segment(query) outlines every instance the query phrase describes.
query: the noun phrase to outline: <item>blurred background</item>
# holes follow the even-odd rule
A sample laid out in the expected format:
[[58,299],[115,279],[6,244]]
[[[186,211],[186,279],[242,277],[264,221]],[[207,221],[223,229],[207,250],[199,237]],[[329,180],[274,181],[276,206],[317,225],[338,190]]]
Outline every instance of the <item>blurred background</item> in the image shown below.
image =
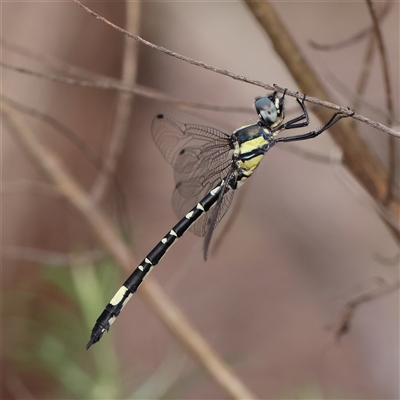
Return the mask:
[[[334,327],[346,303],[359,295],[398,282],[398,247],[370,197],[340,162],[341,151],[326,133],[313,140],[292,144],[281,143],[270,151],[252,178],[238,193],[229,213],[215,231],[207,263],[202,258],[202,239],[188,232],[151,273],[186,316],[252,392],[262,399],[394,399],[399,397],[399,294],[397,290],[361,305],[356,311],[348,332],[337,340]],[[2,298],[3,302],[2,399],[166,398],[221,399],[228,397],[174,339],[139,294],[135,295],[104,339],[86,352],[85,348],[93,323],[128,275],[105,253],[85,219],[53,188],[4,123],[2,130]],[[32,128],[40,141],[53,150],[81,186],[91,195],[99,174],[99,159],[105,161],[118,113],[118,91],[57,82],[50,78],[54,75],[100,82],[109,78],[121,79],[125,36],[102,23],[72,2],[26,2],[2,3],[2,61],[6,64],[44,74],[43,78],[3,67],[2,94],[19,104],[21,118]],[[126,77],[157,93],[194,103],[247,108],[248,112],[207,111],[199,107],[182,107],[154,98],[136,95],[129,106],[129,129],[116,165],[117,188],[112,184],[99,205],[126,237],[138,263],[177,221],[172,210],[173,173],[152,141],[150,126],[155,114],[164,113],[181,121],[212,126],[229,133],[258,119],[251,108],[255,97],[266,95],[263,89],[198,68],[139,44],[137,48],[137,76]],[[133,11],[136,31],[145,39],[179,53],[229,71],[295,91],[299,89],[265,33],[244,2],[137,2],[90,2],[90,8],[124,29]],[[321,51],[310,45],[309,40],[330,45],[347,39],[371,26],[371,18],[364,2],[290,2],[272,3],[294,40],[340,106],[352,106],[356,85],[364,66],[370,35],[338,50]],[[398,120],[399,98],[399,3],[393,3],[380,22],[389,60],[391,84]],[[366,87],[356,112],[385,124],[385,97],[380,58],[375,50]],[[359,123],[360,134],[384,165],[388,166],[388,135]],[[287,118],[300,114],[295,100],[286,98]],[[310,112],[311,122],[307,129],[286,134],[305,132],[322,125]],[[34,117],[32,109],[49,117]],[[86,143],[76,145],[76,135]]]

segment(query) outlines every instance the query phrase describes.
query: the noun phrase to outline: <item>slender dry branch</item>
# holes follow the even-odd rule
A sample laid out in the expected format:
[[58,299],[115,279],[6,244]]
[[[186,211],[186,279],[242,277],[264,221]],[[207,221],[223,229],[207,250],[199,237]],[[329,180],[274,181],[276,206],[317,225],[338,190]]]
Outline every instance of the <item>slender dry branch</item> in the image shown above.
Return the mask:
[[[6,103],[2,103],[4,121],[7,123],[15,137],[34,162],[52,182],[56,188],[77,210],[89,224],[93,232],[109,254],[126,270],[130,272],[137,265],[129,249],[121,240],[109,219],[100,211],[87,194],[75,181],[67,171],[57,155],[39,141],[34,133],[26,123],[21,119],[19,114]],[[213,350],[198,332],[192,327],[187,319],[150,276],[143,284],[139,292],[151,306],[173,335],[186,349],[201,364],[214,380],[219,385],[234,399],[251,399],[256,398],[234,374],[230,368]]]
[[[248,107],[223,106],[194,102],[190,102],[168,96],[153,89],[146,88],[137,84],[133,87],[129,87],[121,84],[119,80],[103,77],[99,80],[95,81],[63,76],[51,73],[44,73],[35,71],[22,67],[14,66],[0,61],[0,65],[4,68],[19,73],[64,84],[95,88],[106,90],[117,90],[123,92],[131,93],[151,99],[173,104],[183,109],[185,108],[200,109],[225,112],[235,112],[248,113]],[[390,128],[378,122],[358,114],[351,115],[351,117],[389,135],[400,138],[400,132]],[[334,110],[351,113],[348,109],[327,101],[324,101],[314,97],[308,96],[305,101]],[[282,94],[284,89],[280,88],[276,85],[269,85],[264,84],[258,85],[269,90],[279,90]],[[302,97],[302,94],[298,92],[287,90],[286,95],[294,97]]]
[[[276,90],[276,85],[272,85],[240,75],[236,74],[225,69],[216,68],[201,61],[195,60],[172,51],[161,46],[156,45],[140,37],[129,32],[114,24],[82,4],[77,0],[73,1],[90,14],[118,31],[139,42],[149,47],[168,55],[188,63],[202,68],[231,78],[237,80],[257,86],[261,87],[269,91]],[[379,123],[357,114],[353,114],[352,118],[368,124],[373,127],[391,135],[398,137],[400,137],[400,133]],[[352,113],[345,107],[340,107],[339,105],[326,101],[322,101],[314,97],[307,97],[306,101],[337,111],[347,112]],[[291,91],[287,91],[286,94],[293,97],[302,97],[301,93]],[[266,4],[264,3],[253,3],[249,1],[248,4]],[[312,93],[311,89],[308,93]],[[316,96],[322,98],[324,96]],[[326,120],[330,118],[325,118]]]
[[[173,104],[177,107],[184,109],[188,108],[197,110],[198,109],[226,112],[238,112],[245,113],[249,112],[248,107],[223,106],[194,102],[190,102],[168,96],[154,90],[138,85],[134,87],[128,87],[120,83],[120,81],[110,78],[102,78],[101,80],[93,81],[62,76],[51,73],[43,73],[20,67],[0,62],[2,67],[18,73],[25,74],[39,78],[70,85],[95,88],[106,90],[114,90],[131,93],[151,99],[168,103]],[[396,138],[400,138],[400,132],[390,128],[376,121],[370,119],[358,114],[353,114],[352,119],[363,122],[372,127]],[[338,105],[309,96],[307,96],[306,101],[333,110],[351,113],[347,108],[343,108]],[[295,97],[303,96],[298,92],[287,90],[285,95]],[[285,89],[273,84],[272,89],[282,93]]]
[[[336,125],[330,128],[330,135],[343,152],[343,163],[377,203],[386,206],[395,216],[400,217],[400,205],[398,199],[391,199],[390,203],[386,204],[388,175],[379,159],[370,151],[357,132],[350,120],[343,120],[340,125]],[[296,81],[301,91],[317,97],[330,100],[330,96],[326,89],[304,57],[278,15],[268,1],[262,2],[255,2],[247,0],[246,3],[270,38],[277,53],[282,59]],[[325,123],[330,117],[330,113],[325,107],[318,107],[313,110],[321,122]],[[400,241],[400,231],[383,220],[396,239]]]
[[178,59],[186,62],[190,64],[198,66],[216,73],[231,77],[233,79],[238,80],[262,87],[268,90],[274,90],[273,86],[264,83],[260,81],[251,79],[231,72],[230,71],[214,67],[203,62],[195,60],[172,51],[164,47],[156,45],[144,39],[137,35],[131,33],[114,24],[84,5],[78,0],[74,0],[80,7],[96,18],[100,20],[111,27],[133,39],[149,47],[162,52],[168,55]]

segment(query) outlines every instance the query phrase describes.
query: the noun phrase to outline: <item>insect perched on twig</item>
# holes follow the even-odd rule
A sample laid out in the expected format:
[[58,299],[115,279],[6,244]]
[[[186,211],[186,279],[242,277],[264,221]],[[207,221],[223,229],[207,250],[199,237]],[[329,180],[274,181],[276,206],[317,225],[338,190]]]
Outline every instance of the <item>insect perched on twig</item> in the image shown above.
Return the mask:
[[259,118],[257,123],[239,128],[230,135],[211,127],[191,124],[184,124],[161,114],[156,116],[152,124],[152,134],[156,144],[167,162],[173,166],[176,184],[173,196],[173,207],[180,220],[161,240],[150,252],[128,278],[109,303],[96,321],[86,348],[100,340],[104,332],[109,330],[110,326],[147,275],[166,253],[169,248],[190,228],[197,235],[204,236],[204,257],[206,257],[212,234],[215,228],[229,209],[235,192],[253,173],[269,149],[278,142],[291,142],[310,139],[319,135],[341,119],[352,115],[355,113],[340,111],[336,112],[326,124],[318,130],[298,135],[286,137],[277,137],[281,131],[309,126],[309,118],[305,103],[306,96],[296,99],[302,110],[301,115],[284,123],[284,107],[285,91],[280,98],[276,91],[265,97],[257,98],[254,105]]

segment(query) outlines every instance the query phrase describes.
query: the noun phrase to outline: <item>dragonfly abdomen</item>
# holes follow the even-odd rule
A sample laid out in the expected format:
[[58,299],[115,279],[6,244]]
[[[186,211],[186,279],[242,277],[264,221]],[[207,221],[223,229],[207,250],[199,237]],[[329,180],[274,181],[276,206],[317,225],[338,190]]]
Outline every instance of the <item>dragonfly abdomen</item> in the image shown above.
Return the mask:
[[111,325],[129,300],[133,293],[135,293],[148,274],[159,262],[176,240],[182,236],[190,227],[194,223],[218,201],[219,195],[223,187],[228,190],[224,180],[223,180],[212,190],[177,223],[150,252],[128,278],[120,288],[97,320],[92,330],[91,337],[86,347],[87,349],[93,344],[100,340],[105,331],[109,330]]

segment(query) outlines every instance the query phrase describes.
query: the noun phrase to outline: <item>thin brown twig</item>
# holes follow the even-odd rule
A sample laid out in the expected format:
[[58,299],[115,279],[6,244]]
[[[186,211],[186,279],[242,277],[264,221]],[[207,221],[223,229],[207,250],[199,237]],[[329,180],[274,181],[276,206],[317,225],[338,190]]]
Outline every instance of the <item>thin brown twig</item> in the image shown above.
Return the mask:
[[[233,112],[248,112],[248,108],[228,106],[208,105],[203,103],[189,102],[177,99],[164,95],[152,90],[138,86],[132,87],[128,87],[111,79],[96,81],[91,81],[57,75],[58,74],[36,72],[26,68],[14,66],[0,61],[1,67],[17,72],[60,83],[85,87],[89,87],[107,90],[116,90],[129,93],[133,93],[147,98],[170,103],[182,108],[202,108],[206,110]],[[352,114],[352,111],[348,109],[328,101],[321,100],[315,97],[307,96],[305,101],[333,110],[348,113],[353,118],[387,134],[400,138],[400,132],[390,128],[378,122],[358,114]],[[301,93],[289,90],[286,90],[286,95],[293,97],[302,97]],[[282,93],[285,89],[275,85],[272,86],[268,85],[269,90],[276,90]],[[262,87],[267,86],[263,84]]]
[[[4,120],[10,128],[15,137],[34,162],[52,182],[60,192],[77,210],[92,228],[93,232],[109,254],[126,270],[130,272],[136,264],[132,254],[120,238],[109,220],[98,208],[86,193],[66,170],[59,157],[43,144],[39,142],[34,133],[26,123],[21,119],[19,114],[6,103],[2,103],[3,115]],[[149,277],[141,286],[140,292],[173,335],[186,349],[205,369],[215,381],[219,385],[234,399],[251,399],[256,398],[235,375],[228,365],[218,356],[204,339],[191,325],[187,319],[153,279]]]
[[[73,0],[81,7],[90,14],[120,32],[128,36],[149,47],[162,52],[168,55],[191,64],[231,78],[237,80],[257,86],[261,87],[267,90],[276,90],[276,85],[272,85],[240,75],[236,74],[225,69],[217,68],[200,61],[195,60],[172,51],[161,46],[156,45],[144,39],[137,35],[134,35],[114,24],[85,6],[77,0]],[[400,133],[379,123],[357,114],[355,114],[351,117],[356,119],[384,132],[395,136],[400,137]],[[347,112],[352,114],[347,108],[338,106],[338,105],[331,102],[319,100],[318,98],[312,97],[307,97],[306,101],[337,111]],[[299,92],[287,91],[286,94],[293,97],[303,96]],[[266,3],[258,3],[262,5]]]
[[148,41],[137,35],[135,35],[114,24],[108,20],[82,4],[79,0],[74,0],[79,6],[93,16],[111,27],[133,39],[151,48],[190,64],[209,70],[215,73],[221,74],[229,77],[233,79],[242,81],[251,84],[265,88],[267,90],[274,90],[274,86],[266,84],[260,81],[251,79],[247,77],[236,74],[224,69],[214,67],[201,61],[198,61],[182,55],[166,48],[165,47],[156,45]]
[[[177,107],[183,109],[201,109],[221,112],[248,113],[249,107],[228,106],[208,104],[196,102],[191,102],[165,95],[153,89],[147,88],[137,84],[133,87],[128,87],[122,84],[119,80],[103,76],[99,76],[99,80],[93,81],[63,76],[51,73],[44,73],[35,71],[22,67],[14,66],[0,61],[2,67],[18,73],[25,74],[38,78],[71,85],[109,90],[115,90],[135,94],[150,99],[172,104]],[[378,130],[395,137],[400,137],[400,132],[358,114],[353,114],[352,118],[365,123]],[[309,96],[307,96],[306,101],[338,111],[344,112],[349,111],[335,104]],[[293,97],[301,97],[300,93],[288,90],[287,89],[286,94]],[[274,90],[278,89],[282,94],[284,89],[277,86],[273,85]]]
[[[319,108],[314,108],[313,111],[320,118],[323,123],[330,118],[331,114],[327,112],[324,108],[342,112],[346,113],[347,112],[351,118],[358,121],[363,122],[372,127],[400,139],[400,132],[392,129],[376,121],[371,120],[367,118],[356,113],[352,115],[352,111],[347,108],[341,107],[329,101],[322,100],[318,97],[313,97],[307,94],[306,101],[324,107],[318,112]],[[281,93],[285,92],[287,96],[297,97],[301,98],[303,95],[298,92],[292,91],[274,84],[274,89]],[[343,129],[335,127],[335,125],[330,128],[330,133],[334,129],[343,131]],[[321,112],[325,117],[325,118],[320,117]],[[312,93],[313,91],[311,87],[310,88],[311,90],[307,93]],[[329,98],[328,94],[326,92],[326,98]],[[355,135],[357,136],[357,132],[353,130]]]

